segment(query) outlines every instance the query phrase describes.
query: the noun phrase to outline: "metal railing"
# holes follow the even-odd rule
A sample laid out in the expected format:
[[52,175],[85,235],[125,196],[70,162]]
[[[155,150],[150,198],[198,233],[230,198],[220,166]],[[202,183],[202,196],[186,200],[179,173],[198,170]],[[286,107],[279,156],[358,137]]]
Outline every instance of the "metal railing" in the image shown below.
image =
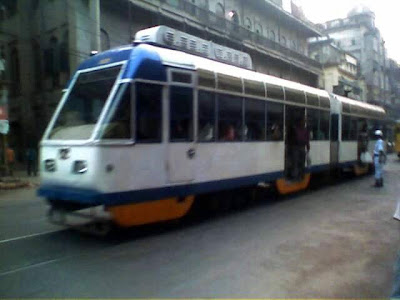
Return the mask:
[[241,42],[246,41],[250,42],[257,46],[264,48],[266,50],[272,50],[287,58],[296,60],[304,64],[317,68],[321,68],[322,66],[319,62],[309,57],[302,53],[284,46],[273,40],[265,37],[242,26],[212,12],[206,8],[200,7],[186,0],[174,0],[173,2],[177,5],[171,5],[172,1],[163,0],[162,1],[165,5],[185,13],[197,19],[201,23],[212,29],[227,35],[233,39]]

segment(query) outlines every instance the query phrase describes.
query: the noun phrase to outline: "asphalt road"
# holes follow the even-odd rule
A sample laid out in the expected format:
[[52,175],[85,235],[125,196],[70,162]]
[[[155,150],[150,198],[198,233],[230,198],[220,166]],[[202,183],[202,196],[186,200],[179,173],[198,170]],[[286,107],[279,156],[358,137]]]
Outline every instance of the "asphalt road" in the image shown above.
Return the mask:
[[245,210],[218,214],[210,218],[190,219],[184,222],[163,224],[125,231],[118,232],[107,238],[99,238],[48,224],[45,217],[47,207],[43,201],[35,196],[34,189],[10,191],[0,191],[0,298],[33,297],[37,298],[54,297],[118,297],[235,297],[345,298],[352,297],[389,297],[392,284],[393,268],[400,245],[400,222],[393,221],[392,217],[400,188],[400,163],[393,157],[387,166],[386,187],[380,190],[370,187],[373,180],[372,176],[345,180],[335,184],[328,184],[294,196],[275,199],[271,198],[256,203]]

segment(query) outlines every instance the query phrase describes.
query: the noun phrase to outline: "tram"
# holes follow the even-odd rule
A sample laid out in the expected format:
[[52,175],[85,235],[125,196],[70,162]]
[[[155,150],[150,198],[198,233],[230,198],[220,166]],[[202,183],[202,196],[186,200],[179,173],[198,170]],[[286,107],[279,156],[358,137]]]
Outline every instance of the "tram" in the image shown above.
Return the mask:
[[396,122],[394,126],[394,150],[398,157],[400,158],[400,120]]
[[[251,57],[247,54],[211,43],[164,26],[138,31],[134,45],[113,49],[90,57],[80,65],[69,84],[48,126],[40,145],[40,163],[41,185],[37,193],[51,204],[51,221],[68,225],[77,216],[94,221],[108,220],[120,226],[126,227],[181,218],[188,212],[200,195],[256,186],[262,183],[274,184],[280,194],[292,193],[307,188],[312,174],[333,169],[351,169],[357,174],[368,172],[369,164],[360,164],[360,147],[359,134],[362,130],[373,131],[385,118],[385,112],[382,108],[331,94],[325,91],[252,71]],[[305,172],[298,181],[290,178],[292,164],[289,149],[288,130],[299,118],[305,118],[310,132],[310,149],[311,165],[305,167]],[[367,151],[372,152],[373,141],[370,139]]]

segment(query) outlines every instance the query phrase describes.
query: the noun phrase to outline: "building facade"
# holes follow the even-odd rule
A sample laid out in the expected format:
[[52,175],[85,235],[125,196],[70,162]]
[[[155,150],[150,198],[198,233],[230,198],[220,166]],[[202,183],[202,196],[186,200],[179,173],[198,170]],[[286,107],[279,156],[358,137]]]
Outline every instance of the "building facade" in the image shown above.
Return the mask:
[[360,70],[360,74],[365,82],[366,88],[366,102],[382,105],[391,104],[389,77],[389,67],[387,53],[384,41],[378,29],[375,25],[375,15],[371,10],[364,6],[358,6],[348,13],[348,17],[344,19],[338,19],[327,22],[321,25],[323,32],[335,41],[336,45],[353,55],[359,62]]
[[400,120],[400,68],[399,64],[395,61],[391,59],[389,61],[389,82],[391,93],[391,100],[393,115],[392,114],[393,119],[398,120]]
[[338,47],[334,42],[334,40],[327,37],[312,39],[309,42],[309,48],[310,56],[321,63],[323,70],[323,76],[320,77],[320,87],[330,92],[357,100],[364,102],[367,96],[365,92],[366,89],[363,86],[364,81],[359,73],[359,66],[357,58],[349,53]]
[[315,26],[303,19],[295,17],[283,9],[281,0],[256,0],[252,1],[236,0],[78,0],[71,1],[58,0],[0,0],[0,55],[5,61],[6,69],[4,80],[7,84],[8,94],[10,128],[9,143],[15,148],[19,159],[23,159],[24,149],[30,145],[37,145],[70,77],[81,61],[88,57],[92,50],[102,51],[118,46],[131,43],[134,35],[139,30],[158,25],[165,25],[214,42],[249,53],[252,57],[255,70],[264,73],[318,87],[318,78],[322,73],[321,64],[309,57],[307,39],[321,35]]

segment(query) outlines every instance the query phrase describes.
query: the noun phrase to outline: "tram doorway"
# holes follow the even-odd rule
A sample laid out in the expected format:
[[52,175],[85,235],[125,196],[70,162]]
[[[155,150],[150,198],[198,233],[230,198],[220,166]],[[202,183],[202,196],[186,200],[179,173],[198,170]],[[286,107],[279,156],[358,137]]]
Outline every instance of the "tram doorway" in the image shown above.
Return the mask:
[[306,125],[303,123],[306,119],[305,112],[305,108],[287,105],[285,109],[285,168],[284,172],[286,179],[295,181],[303,179],[305,167],[305,151],[301,151],[300,146],[299,148],[296,133],[296,128]]
[[330,132],[330,163],[331,167],[335,167],[338,163],[339,155],[339,115],[337,114],[333,114],[331,115]]
[[194,90],[188,87],[174,86],[170,86],[168,95],[169,105],[169,137],[166,161],[167,169],[167,181],[173,183],[191,182],[194,178],[194,172],[196,157],[196,151],[197,145],[194,140],[194,113],[193,115]]

